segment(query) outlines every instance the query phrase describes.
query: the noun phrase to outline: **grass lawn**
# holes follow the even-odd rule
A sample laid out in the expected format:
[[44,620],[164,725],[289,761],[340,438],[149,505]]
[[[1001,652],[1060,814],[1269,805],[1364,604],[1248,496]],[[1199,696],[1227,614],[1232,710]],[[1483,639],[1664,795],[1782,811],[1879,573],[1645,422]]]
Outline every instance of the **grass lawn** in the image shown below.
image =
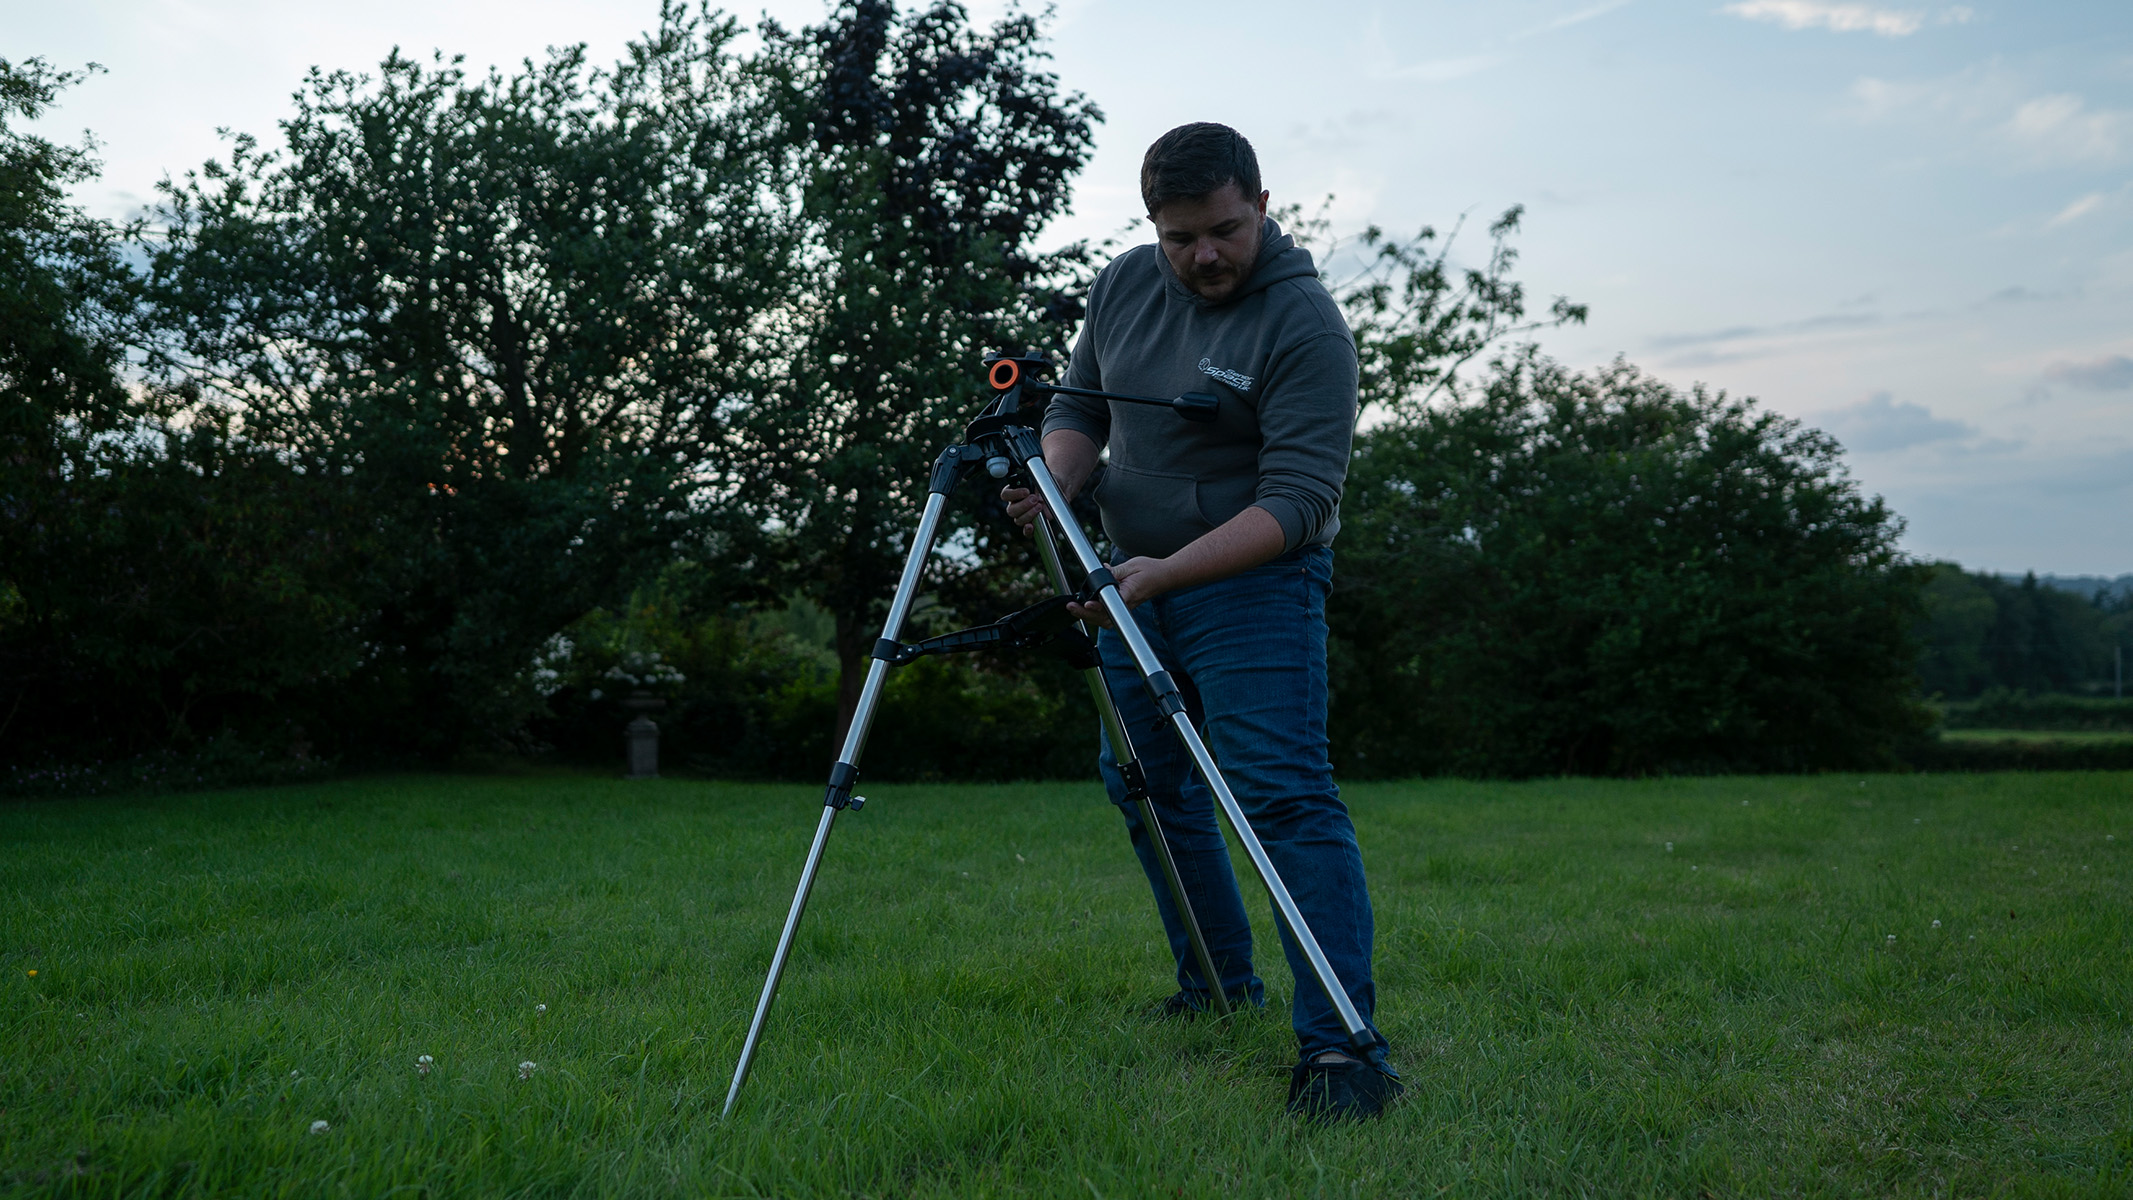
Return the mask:
[[731,1122],[717,1120],[735,1053],[819,808],[819,789],[549,775],[389,778],[133,800],[5,802],[0,822],[0,1193],[88,1195],[1050,1195],[1079,1197],[1355,1195],[2129,1195],[2133,1186],[2133,773],[1374,784],[1349,787],[1378,906],[1380,1016],[1409,1082],[1408,1098],[1375,1126],[1317,1129],[1285,1117],[1288,980],[1255,893],[1272,1008],[1223,1022],[1152,1024],[1137,1012],[1170,990],[1153,907],[1115,818],[1093,784],[867,787],[868,809],[840,820],[756,1071]]
[[2106,744],[2133,743],[2133,732],[2107,730],[2103,731],[1991,729],[1944,730],[1941,735],[1944,740],[1960,742],[2008,742]]

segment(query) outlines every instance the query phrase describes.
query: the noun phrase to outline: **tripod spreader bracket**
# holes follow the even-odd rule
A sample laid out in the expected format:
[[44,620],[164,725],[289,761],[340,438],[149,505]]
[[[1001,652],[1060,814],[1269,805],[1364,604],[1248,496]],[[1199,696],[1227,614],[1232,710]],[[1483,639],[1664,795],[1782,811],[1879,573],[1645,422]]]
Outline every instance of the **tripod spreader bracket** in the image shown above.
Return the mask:
[[907,645],[888,638],[877,639],[871,657],[897,667],[927,656],[982,650],[1037,650],[1056,653],[1080,670],[1096,664],[1094,645],[1075,625],[1074,618],[1066,611],[1071,597],[1055,596],[990,624],[953,632]]

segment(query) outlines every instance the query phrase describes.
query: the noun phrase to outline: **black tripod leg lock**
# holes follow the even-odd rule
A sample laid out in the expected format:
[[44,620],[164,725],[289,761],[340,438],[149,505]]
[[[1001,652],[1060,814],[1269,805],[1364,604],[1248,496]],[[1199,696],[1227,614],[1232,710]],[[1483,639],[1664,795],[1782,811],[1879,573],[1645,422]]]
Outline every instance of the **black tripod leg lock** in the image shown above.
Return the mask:
[[1146,775],[1138,758],[1118,766],[1126,791],[1124,799],[1125,803],[1135,803],[1148,798]]
[[1092,598],[1099,596],[1104,588],[1117,586],[1117,580],[1107,566],[1099,566],[1087,574],[1085,595]]
[[839,760],[832,768],[824,798],[825,806],[839,810],[860,807],[852,795],[852,789],[858,778],[857,767]]
[[951,493],[969,471],[986,456],[978,447],[971,445],[950,446],[936,459],[929,482],[929,492],[945,495]]
[[1160,713],[1166,719],[1187,711],[1187,705],[1179,688],[1167,670],[1159,670],[1147,676],[1146,685]]

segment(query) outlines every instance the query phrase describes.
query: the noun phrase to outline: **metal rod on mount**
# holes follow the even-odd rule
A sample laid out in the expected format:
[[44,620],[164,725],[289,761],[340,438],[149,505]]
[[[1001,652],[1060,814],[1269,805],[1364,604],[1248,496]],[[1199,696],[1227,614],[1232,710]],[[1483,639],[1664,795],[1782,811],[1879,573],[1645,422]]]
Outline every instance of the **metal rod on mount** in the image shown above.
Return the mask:
[[[1139,768],[1137,755],[1099,664],[1083,671],[1119,769],[1129,782],[1146,836],[1150,839],[1195,959],[1209,990],[1210,1004],[1217,1016],[1228,1016],[1231,1010],[1223,983],[1190,900],[1167,837],[1145,785],[1145,772]],[[1074,594],[1058,551],[1052,520],[1040,512],[1034,530],[1038,551],[1054,587],[1063,595]],[[1135,779],[1142,781],[1138,787],[1131,786]]]
[[[1268,891],[1278,915],[1302,951],[1315,978],[1337,1012],[1352,1045],[1366,1053],[1376,1042],[1333,970],[1276,869],[1179,700],[1169,703],[1159,689],[1176,687],[1144,637],[1095,550],[1075,522],[1061,522],[1067,540],[1086,570],[1099,581],[1098,594],[1157,699],[1159,708],[1165,708],[1172,728],[1190,753]],[[1031,456],[1024,466],[1052,512],[1070,512],[1064,496],[1040,456]]]
[[[749,1071],[770,1011],[834,821],[840,809],[864,802],[849,794],[889,666],[878,655],[872,662],[837,764],[833,767],[820,818],[726,1097],[721,1118],[731,1111]],[[919,578],[934,542],[946,500],[945,490],[930,492],[884,625],[883,639],[893,641],[900,632],[916,593]]]

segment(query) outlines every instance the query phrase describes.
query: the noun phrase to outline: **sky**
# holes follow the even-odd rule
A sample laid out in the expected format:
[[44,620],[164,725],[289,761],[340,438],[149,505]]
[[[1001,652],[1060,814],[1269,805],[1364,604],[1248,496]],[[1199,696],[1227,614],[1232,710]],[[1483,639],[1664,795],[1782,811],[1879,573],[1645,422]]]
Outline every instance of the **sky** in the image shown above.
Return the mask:
[[[1113,236],[1138,220],[1138,156],[1164,129],[1193,119],[1228,122],[1253,140],[1275,202],[1331,203],[1336,230],[1469,227],[1460,249],[1478,255],[1486,222],[1513,203],[1527,207],[1516,274],[1540,303],[1559,294],[1591,306],[1590,323],[1544,336],[1546,351],[1577,367],[1623,358],[1666,381],[1742,394],[1836,435],[1857,480],[1906,519],[1905,549],[1978,569],[2115,576],[2133,571],[2133,3],[1801,0],[1511,0],[1377,4],[1059,0],[1047,25],[1061,83],[1094,99],[1106,115],[1072,212],[1047,233],[1055,241]],[[360,5],[298,5],[250,0],[0,0],[0,57],[105,66],[36,128],[66,141],[94,131],[106,172],[76,196],[98,216],[130,216],[154,198],[154,184],[222,152],[218,127],[272,137],[308,67],[369,69],[395,46],[509,68],[552,45],[582,42],[603,62],[657,18],[657,0],[372,0]],[[805,25],[826,13],[822,0],[734,6],[735,16]],[[998,0],[973,0],[980,22],[1006,11]]]

